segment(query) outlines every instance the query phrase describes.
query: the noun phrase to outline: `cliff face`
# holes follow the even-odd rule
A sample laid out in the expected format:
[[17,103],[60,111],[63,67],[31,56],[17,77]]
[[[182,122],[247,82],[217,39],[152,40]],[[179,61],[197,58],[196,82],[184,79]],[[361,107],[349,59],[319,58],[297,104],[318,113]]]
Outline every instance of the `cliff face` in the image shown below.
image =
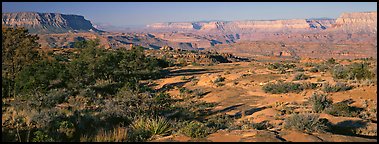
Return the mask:
[[344,13],[337,19],[335,24],[332,26],[334,30],[339,31],[355,33],[376,33],[377,31],[377,12],[362,12],[360,13]]
[[343,13],[339,18],[335,19],[314,19],[310,20],[304,19],[280,20],[266,20],[258,21],[254,20],[246,21],[231,21],[227,22],[223,21],[200,22],[196,22],[164,23],[155,23],[147,26],[148,30],[167,31],[190,32],[196,32],[200,33],[204,32],[227,33],[237,33],[276,32],[319,32],[324,30],[351,33],[376,33],[377,27],[377,12],[358,12],[356,13]]
[[179,23],[156,23],[146,26],[150,29],[155,30],[182,31],[187,31],[208,32],[208,31],[221,32],[241,33],[248,32],[267,32],[290,31],[295,31],[318,30],[325,29],[334,24],[335,20],[314,20],[296,19],[293,20],[282,20],[260,21],[233,21],[229,22],[215,21],[209,22]]
[[2,13],[2,24],[10,26],[21,26],[27,28],[32,33],[61,33],[75,31],[79,31],[83,32],[90,31],[95,31],[100,32],[95,28],[94,28],[90,21],[86,20],[83,16],[75,15],[67,15],[56,13],[46,13],[26,12],[18,12],[14,13]]

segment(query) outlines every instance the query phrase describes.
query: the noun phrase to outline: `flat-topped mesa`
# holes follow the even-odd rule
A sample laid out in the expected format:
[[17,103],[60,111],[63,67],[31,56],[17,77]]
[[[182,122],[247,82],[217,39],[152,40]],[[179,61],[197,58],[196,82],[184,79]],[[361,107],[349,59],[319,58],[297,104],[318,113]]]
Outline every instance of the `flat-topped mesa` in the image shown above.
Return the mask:
[[159,30],[159,29],[166,30],[193,30],[194,28],[194,27],[192,23],[183,22],[179,22],[175,23],[167,22],[169,23],[156,23],[149,25],[147,25],[147,28]]
[[244,33],[261,32],[319,32],[320,30],[337,31],[352,33],[362,32],[365,33],[376,33],[377,27],[377,12],[356,12],[352,13],[344,13],[337,19],[301,19],[279,20],[256,20],[234,21],[221,21],[199,22],[183,22],[161,23],[156,23],[148,26],[152,30],[175,31],[181,31],[204,32],[208,33],[211,32]]
[[186,30],[186,31],[209,32],[209,31],[218,32],[227,32],[238,33],[263,31],[266,32],[289,31],[299,31],[314,30],[318,30],[325,29],[331,26],[335,22],[333,19],[321,20],[291,19],[293,20],[259,20],[237,21],[228,21],[230,22],[222,21],[200,22],[191,22],[169,23],[155,23],[147,26],[150,29],[156,30],[179,31]]
[[[293,19],[291,20],[272,20],[266,21],[268,20],[262,21],[237,21],[231,22],[229,26],[230,28],[238,31],[238,29],[243,31],[247,30],[255,32],[277,32],[281,31],[284,32],[295,31],[299,31],[320,30],[326,28],[324,27],[329,27],[329,24],[327,23],[318,22],[318,20],[309,21],[304,19]],[[318,25],[319,26],[314,26],[314,25]]]
[[73,31],[100,31],[93,27],[90,21],[86,20],[83,16],[77,15],[68,15],[57,13],[47,13],[27,12],[17,12],[13,13],[2,13],[2,24],[10,26],[21,26],[27,28],[30,32],[35,33],[61,33]]
[[363,32],[376,33],[377,31],[377,13],[376,11],[374,12],[362,12],[346,13],[340,14],[342,15],[338,18],[337,18],[336,22],[333,26],[334,29],[337,30],[347,32],[355,33],[359,32]]

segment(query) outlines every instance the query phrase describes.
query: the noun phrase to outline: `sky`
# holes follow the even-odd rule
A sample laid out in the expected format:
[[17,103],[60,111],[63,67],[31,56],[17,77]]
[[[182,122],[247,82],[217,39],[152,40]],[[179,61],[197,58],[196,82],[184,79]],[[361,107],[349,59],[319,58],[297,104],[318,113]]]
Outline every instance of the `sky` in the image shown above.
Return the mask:
[[377,2],[266,2],[190,2],[2,2],[2,12],[41,12],[71,14],[81,15],[94,24],[109,24],[115,26],[144,26],[152,23],[161,22],[188,22],[193,21],[216,20],[230,21],[235,20],[262,20],[285,19],[295,19],[318,18],[337,18],[342,12],[354,12],[377,11]]

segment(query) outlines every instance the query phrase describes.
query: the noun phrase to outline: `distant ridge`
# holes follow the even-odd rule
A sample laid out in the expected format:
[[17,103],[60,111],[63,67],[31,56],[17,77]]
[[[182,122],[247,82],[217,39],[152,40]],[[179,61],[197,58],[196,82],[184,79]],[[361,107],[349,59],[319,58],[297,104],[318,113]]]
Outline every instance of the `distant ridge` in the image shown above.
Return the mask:
[[2,25],[11,26],[21,26],[26,28],[32,33],[54,33],[77,32],[103,32],[103,31],[96,29],[89,20],[86,20],[83,16],[70,14],[50,13],[26,12],[13,12],[11,13],[2,13]]

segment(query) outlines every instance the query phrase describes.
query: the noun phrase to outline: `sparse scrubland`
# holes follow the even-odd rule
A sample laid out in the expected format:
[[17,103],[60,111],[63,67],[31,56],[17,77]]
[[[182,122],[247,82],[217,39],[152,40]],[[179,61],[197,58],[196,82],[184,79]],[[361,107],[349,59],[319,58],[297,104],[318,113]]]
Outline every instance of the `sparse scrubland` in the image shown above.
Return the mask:
[[70,50],[48,51],[39,48],[38,37],[31,35],[24,29],[3,27],[2,52],[3,59],[2,72],[2,136],[4,142],[100,142],[163,141],[292,141],[292,133],[304,133],[295,137],[312,138],[316,136],[318,141],[376,141],[377,102],[376,93],[377,64],[375,59],[357,59],[348,61],[335,59],[313,59],[273,62],[265,62],[257,60],[247,60],[222,53],[176,50],[149,50],[136,46],[129,49],[103,49],[97,40],[77,41]]

